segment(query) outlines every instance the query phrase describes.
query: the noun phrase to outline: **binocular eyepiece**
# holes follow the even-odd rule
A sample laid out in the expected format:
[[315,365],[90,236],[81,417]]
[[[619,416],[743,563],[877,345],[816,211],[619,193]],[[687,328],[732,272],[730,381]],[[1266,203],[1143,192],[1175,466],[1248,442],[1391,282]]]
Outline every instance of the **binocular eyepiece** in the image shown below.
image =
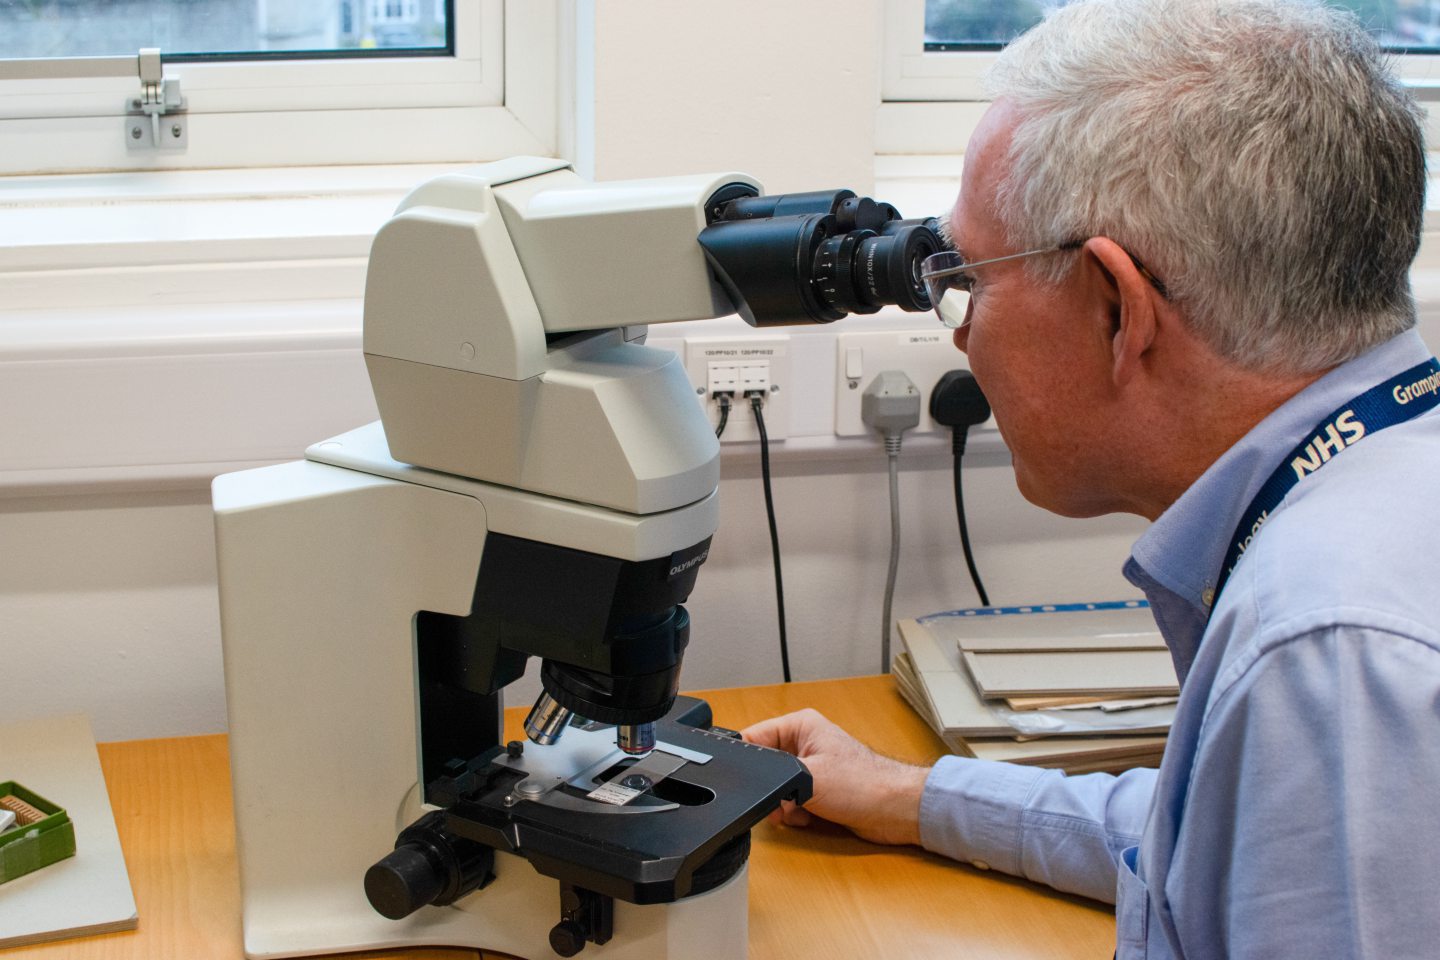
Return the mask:
[[716,275],[744,319],[753,326],[831,322],[852,313],[872,313],[889,304],[911,312],[929,311],[931,304],[921,277],[921,263],[927,256],[945,249],[935,218],[904,220],[894,206],[843,189],[759,197],[748,184],[730,184],[717,191],[707,203],[707,225],[698,238]]

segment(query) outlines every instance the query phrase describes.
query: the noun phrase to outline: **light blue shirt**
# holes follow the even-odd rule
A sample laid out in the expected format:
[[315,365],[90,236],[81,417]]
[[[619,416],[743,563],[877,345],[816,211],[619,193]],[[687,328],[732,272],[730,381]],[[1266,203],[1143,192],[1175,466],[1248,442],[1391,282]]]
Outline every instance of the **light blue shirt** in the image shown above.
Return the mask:
[[952,757],[940,760],[928,777],[921,805],[921,842],[930,850],[1117,904],[1118,958],[1440,958],[1440,409],[1373,434],[1292,489],[1236,567],[1211,617],[1205,603],[1240,515],[1283,457],[1327,415],[1368,388],[1429,358],[1430,351],[1412,330],[1331,371],[1271,414],[1217,461],[1137,542],[1124,573],[1149,599],[1182,681],[1180,702],[1160,769],[1067,777],[1059,772]]

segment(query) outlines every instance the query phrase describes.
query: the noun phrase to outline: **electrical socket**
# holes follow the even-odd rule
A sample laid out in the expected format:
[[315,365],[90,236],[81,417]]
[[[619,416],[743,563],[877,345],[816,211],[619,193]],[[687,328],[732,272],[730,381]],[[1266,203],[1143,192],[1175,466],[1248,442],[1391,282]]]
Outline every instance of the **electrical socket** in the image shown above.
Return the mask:
[[[908,375],[922,395],[920,423],[906,435],[939,433],[947,429],[936,424],[929,416],[929,399],[934,386],[945,373],[953,369],[968,368],[965,355],[955,348],[949,330],[929,331],[867,332],[838,334],[836,340],[835,434],[842,437],[874,435],[874,431],[863,422],[861,412],[863,390],[884,370],[900,370]],[[993,419],[974,431],[993,429]]]
[[685,340],[685,367],[695,393],[712,424],[718,424],[721,410],[716,394],[721,391],[733,392],[731,411],[720,442],[759,441],[759,436],[746,392],[758,392],[764,397],[762,409],[769,440],[783,439],[788,435],[789,423],[788,396],[789,378],[788,334],[741,338],[711,337],[692,337]]

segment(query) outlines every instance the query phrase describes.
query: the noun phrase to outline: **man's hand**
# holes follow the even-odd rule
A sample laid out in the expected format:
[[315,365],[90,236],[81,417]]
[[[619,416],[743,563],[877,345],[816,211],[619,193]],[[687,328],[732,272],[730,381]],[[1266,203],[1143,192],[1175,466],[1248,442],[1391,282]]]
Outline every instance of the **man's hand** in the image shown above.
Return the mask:
[[847,827],[864,839],[883,844],[920,844],[918,817],[920,800],[929,770],[878,755],[818,712],[807,709],[753,725],[740,732],[746,741],[790,752],[804,762],[814,779],[813,797],[803,808],[786,801],[778,813],[782,821],[793,826],[806,826],[813,814]]

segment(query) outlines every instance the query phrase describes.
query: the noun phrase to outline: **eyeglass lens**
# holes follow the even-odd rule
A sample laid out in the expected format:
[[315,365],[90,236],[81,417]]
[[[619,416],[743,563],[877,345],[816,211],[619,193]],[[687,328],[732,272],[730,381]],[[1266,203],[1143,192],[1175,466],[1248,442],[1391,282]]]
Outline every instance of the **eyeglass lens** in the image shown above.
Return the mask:
[[965,264],[957,252],[947,251],[927,257],[923,265],[922,275],[940,273],[945,275],[924,277],[925,288],[940,321],[946,328],[955,329],[965,324],[968,317],[970,294],[964,287],[968,286],[968,278],[965,274],[947,273]]

